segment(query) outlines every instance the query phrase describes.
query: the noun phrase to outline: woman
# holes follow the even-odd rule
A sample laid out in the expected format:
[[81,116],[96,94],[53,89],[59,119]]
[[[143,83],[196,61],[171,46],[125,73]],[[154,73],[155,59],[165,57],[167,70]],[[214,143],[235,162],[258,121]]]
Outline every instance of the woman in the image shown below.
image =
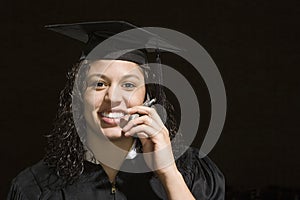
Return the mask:
[[[82,41],[83,35],[88,36],[80,62],[72,68],[68,75],[68,82],[61,94],[58,114],[55,122],[53,131],[48,136],[48,146],[45,158],[35,165],[21,172],[14,180],[9,194],[8,199],[224,199],[224,180],[222,174],[208,158],[199,159],[197,150],[190,148],[181,157],[175,161],[173,152],[181,151],[180,141],[179,137],[175,136],[178,128],[174,115],[174,108],[168,101],[162,87],[159,83],[160,70],[149,68],[147,64],[147,52],[143,50],[125,50],[118,45],[128,40],[123,38],[106,47],[105,52],[97,53],[93,52],[96,46],[105,39],[123,31],[129,30],[136,27],[125,22],[96,22],[53,26],[49,28]],[[165,124],[155,108],[145,106],[144,102],[148,103],[151,101],[161,105],[166,109],[167,115]]]

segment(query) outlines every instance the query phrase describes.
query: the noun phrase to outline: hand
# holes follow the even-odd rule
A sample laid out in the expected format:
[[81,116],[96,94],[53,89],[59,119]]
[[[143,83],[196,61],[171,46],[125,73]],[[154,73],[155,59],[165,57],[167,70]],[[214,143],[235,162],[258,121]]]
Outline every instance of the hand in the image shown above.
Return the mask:
[[143,106],[135,106],[127,110],[128,114],[137,114],[141,115],[141,116],[131,120],[123,128],[124,135],[127,137],[137,135],[141,141],[143,148],[144,158],[149,168],[155,171],[158,175],[167,173],[167,171],[171,169],[175,170],[177,169],[175,164],[168,130],[164,125],[158,114],[154,108]]

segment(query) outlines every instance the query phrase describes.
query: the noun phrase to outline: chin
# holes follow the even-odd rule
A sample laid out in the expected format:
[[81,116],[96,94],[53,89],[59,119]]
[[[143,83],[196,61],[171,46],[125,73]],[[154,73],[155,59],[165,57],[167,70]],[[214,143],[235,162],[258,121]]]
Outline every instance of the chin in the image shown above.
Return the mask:
[[122,129],[119,127],[109,127],[111,128],[106,128],[102,129],[102,133],[107,139],[112,140],[119,140],[125,138],[123,134],[122,133]]

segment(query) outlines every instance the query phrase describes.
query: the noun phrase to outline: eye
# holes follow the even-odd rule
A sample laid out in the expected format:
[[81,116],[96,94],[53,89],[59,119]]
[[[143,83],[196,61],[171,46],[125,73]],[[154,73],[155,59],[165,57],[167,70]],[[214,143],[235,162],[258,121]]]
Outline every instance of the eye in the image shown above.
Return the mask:
[[136,87],[135,84],[127,82],[128,83],[124,83],[123,82],[122,87],[129,89],[135,88]]
[[104,83],[102,82],[98,82],[96,86],[99,87],[103,87],[104,85]]
[[98,89],[102,89],[106,87],[107,85],[108,84],[102,81],[99,81],[95,83],[95,88]]

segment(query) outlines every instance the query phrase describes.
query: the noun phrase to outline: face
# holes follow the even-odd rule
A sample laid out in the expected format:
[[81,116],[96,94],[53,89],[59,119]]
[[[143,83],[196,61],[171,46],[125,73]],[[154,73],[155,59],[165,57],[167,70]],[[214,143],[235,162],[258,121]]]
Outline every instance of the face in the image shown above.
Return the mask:
[[126,117],[126,110],[131,107],[143,104],[146,91],[143,73],[141,69],[136,63],[118,60],[100,60],[92,63],[86,79],[87,83],[87,88],[84,94],[84,115],[87,125],[88,133],[95,134],[101,136],[105,135],[108,139],[113,140],[124,138],[122,134],[120,126],[119,127],[120,120]]

